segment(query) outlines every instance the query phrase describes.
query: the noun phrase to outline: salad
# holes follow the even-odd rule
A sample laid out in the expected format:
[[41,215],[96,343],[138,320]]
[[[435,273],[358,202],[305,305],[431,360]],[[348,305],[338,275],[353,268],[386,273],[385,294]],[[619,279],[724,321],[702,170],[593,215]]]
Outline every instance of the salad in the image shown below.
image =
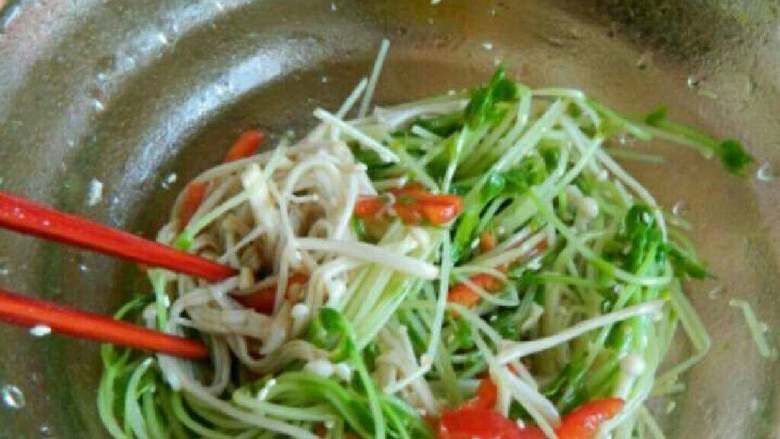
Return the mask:
[[[131,299],[115,316],[170,333],[200,339],[209,346],[210,360],[198,362],[104,345],[102,354],[105,367],[98,394],[99,415],[114,438],[319,438],[562,439],[664,437],[647,406],[649,399],[680,390],[682,375],[703,357],[711,341],[684,291],[685,279],[710,277],[679,219],[671,218],[646,188],[619,165],[613,147],[626,135],[641,141],[664,140],[691,146],[722,161],[728,171],[739,174],[752,160],[737,141],[718,139],[667,119],[663,108],[641,118],[626,116],[574,89],[534,89],[510,78],[501,67],[479,88],[368,111],[386,48],[385,44],[370,80],[363,80],[337,111],[315,110],[319,124],[302,138],[263,149],[264,133],[250,129],[239,138],[222,163],[189,182],[174,205],[169,222],[158,232],[158,241],[237,268],[238,274],[217,283],[156,268],[147,271],[153,293]],[[694,354],[676,365],[663,363],[675,336],[688,337]]]

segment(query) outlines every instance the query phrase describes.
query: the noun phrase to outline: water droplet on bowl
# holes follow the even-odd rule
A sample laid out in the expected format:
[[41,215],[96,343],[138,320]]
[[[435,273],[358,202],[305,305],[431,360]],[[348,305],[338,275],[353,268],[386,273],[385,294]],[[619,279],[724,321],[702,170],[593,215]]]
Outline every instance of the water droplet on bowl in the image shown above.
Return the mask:
[[687,87],[691,89],[695,89],[699,87],[701,85],[702,79],[699,77],[695,75],[691,75],[687,77],[686,83]]
[[711,289],[707,294],[708,298],[712,300],[715,300],[721,297],[723,290],[723,286],[719,285]]
[[684,214],[684,213],[687,208],[686,202],[681,200],[679,201],[678,201],[673,205],[671,210],[672,214],[676,216],[680,216]]
[[0,258],[0,276],[6,276],[10,274],[10,269],[8,264],[8,260],[4,258]]
[[653,56],[652,52],[648,51],[647,51],[643,53],[642,53],[636,63],[636,67],[640,69],[641,70],[643,70],[649,67],[652,63],[652,56]]
[[23,392],[15,385],[8,384],[1,387],[0,390],[0,399],[5,406],[10,409],[15,410],[22,409],[26,404],[25,398]]
[[164,46],[169,44],[169,40],[167,36],[164,33],[160,32],[156,36],[158,40]]
[[105,110],[105,104],[99,99],[93,99],[92,102],[94,108],[96,112],[101,112]]
[[761,181],[765,182],[769,182],[775,180],[777,176],[773,167],[769,162],[765,162],[756,170],[756,178]]
[[39,431],[42,437],[46,437],[46,438],[50,437],[51,434],[49,426],[47,424],[43,424],[39,427]]
[[163,180],[161,184],[162,188],[167,190],[168,189],[177,181],[177,174],[175,173],[169,173]]
[[333,10],[334,12],[338,10],[337,5],[336,6],[335,2],[331,2],[330,8],[332,12]]
[[51,329],[49,326],[43,325],[36,325],[29,330],[30,335],[34,336],[35,337],[43,337],[47,336],[51,334]]
[[97,179],[93,178],[90,182],[87,190],[86,199],[86,204],[91,207],[96,205],[102,200],[103,190],[103,183]]
[[229,93],[230,89],[228,85],[223,83],[218,83],[214,85],[215,91],[216,94],[221,96],[225,95]]

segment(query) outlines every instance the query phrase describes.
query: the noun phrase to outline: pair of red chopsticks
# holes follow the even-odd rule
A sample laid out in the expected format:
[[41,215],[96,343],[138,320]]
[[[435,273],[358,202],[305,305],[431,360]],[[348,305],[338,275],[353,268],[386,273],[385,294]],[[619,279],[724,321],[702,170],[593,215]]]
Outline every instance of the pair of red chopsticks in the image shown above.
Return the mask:
[[[235,274],[234,269],[125,232],[92,222],[74,215],[66,214],[8,193],[0,192],[0,227],[80,247],[102,253],[215,281],[220,280]],[[53,332],[188,358],[206,358],[209,352],[203,344],[197,341],[156,331],[98,314],[82,311],[0,289],[0,320],[20,326],[31,327],[41,325],[49,327]]]

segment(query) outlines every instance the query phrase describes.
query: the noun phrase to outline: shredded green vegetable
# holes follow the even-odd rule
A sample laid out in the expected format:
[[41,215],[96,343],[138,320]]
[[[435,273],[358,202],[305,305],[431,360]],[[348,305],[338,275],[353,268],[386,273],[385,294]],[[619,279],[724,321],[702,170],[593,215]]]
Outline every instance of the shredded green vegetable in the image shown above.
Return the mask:
[[[737,140],[719,141],[694,129],[669,121],[663,108],[637,122],[573,89],[534,90],[509,78],[500,68],[488,83],[467,95],[444,96],[378,110],[355,121],[342,118],[365,90],[364,80],[339,113],[314,112],[323,123],[296,145],[282,147],[236,163],[223,164],[197,178],[209,188],[199,213],[187,224],[177,224],[180,200],[158,240],[238,268],[241,274],[214,284],[161,270],[149,271],[154,294],[130,301],[116,316],[171,333],[202,339],[212,351],[210,361],[194,362],[103,346],[104,371],[98,394],[99,414],[110,435],[116,438],[271,438],[435,438],[430,420],[472,398],[481,377],[489,376],[502,395],[494,408],[502,415],[538,426],[550,436],[563,415],[587,401],[614,396],[625,401],[624,409],[603,428],[617,438],[658,438],[664,436],[644,405],[651,396],[679,390],[681,374],[699,361],[709,348],[710,339],[682,289],[682,280],[711,276],[680,229],[670,225],[657,201],[609,155],[619,136],[678,141],[720,158],[728,171],[740,174],[752,160]],[[420,207],[417,192],[460,195],[463,206],[457,218],[440,223],[424,219],[413,223],[400,216],[405,210]],[[671,367],[660,366],[680,325],[695,349],[692,358]],[[273,312],[259,312],[240,298],[271,289]],[[747,305],[734,301],[744,311],[762,356],[770,352]],[[373,195],[385,207],[371,215],[352,213]]]
[[767,359],[776,360],[778,357],[778,350],[772,347],[767,337],[768,328],[759,320],[749,303],[743,300],[733,299],[728,302],[730,306],[741,309],[745,318],[753,340],[761,356]]

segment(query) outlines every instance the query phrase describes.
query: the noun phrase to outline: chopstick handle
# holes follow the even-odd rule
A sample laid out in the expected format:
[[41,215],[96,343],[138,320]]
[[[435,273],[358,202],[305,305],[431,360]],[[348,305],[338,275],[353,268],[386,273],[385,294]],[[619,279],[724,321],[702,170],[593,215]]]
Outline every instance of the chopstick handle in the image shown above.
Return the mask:
[[4,192],[0,192],[0,226],[23,233],[61,242],[153,266],[160,267],[214,281],[221,280],[235,274],[234,269],[185,252],[174,249],[156,242],[144,239],[129,233],[108,227],[71,214],[67,214]]
[[168,354],[174,356],[193,359],[202,359],[208,357],[208,350],[205,345],[197,341],[160,332],[98,314],[82,311],[0,289],[0,320],[19,326],[28,327],[39,325],[48,326],[54,332],[79,338],[111,343],[124,346]]

